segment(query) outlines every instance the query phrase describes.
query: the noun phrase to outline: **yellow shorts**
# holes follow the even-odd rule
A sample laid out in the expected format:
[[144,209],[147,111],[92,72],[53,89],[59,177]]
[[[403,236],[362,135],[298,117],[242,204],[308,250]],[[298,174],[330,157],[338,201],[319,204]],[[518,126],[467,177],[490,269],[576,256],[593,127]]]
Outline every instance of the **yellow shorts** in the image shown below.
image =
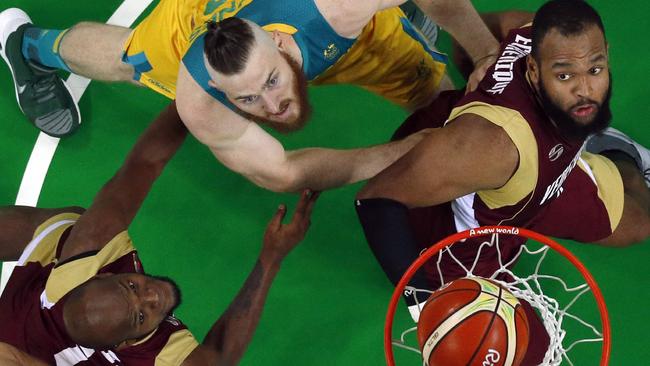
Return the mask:
[[[364,88],[406,108],[412,109],[429,101],[437,89],[446,69],[446,56],[429,50],[424,44],[423,38],[413,27],[399,8],[391,8],[377,13],[365,28],[357,41],[337,63],[314,80],[313,84],[353,84]],[[193,32],[218,11],[221,18],[232,16],[220,8],[210,9],[209,0],[162,0],[149,16],[137,25],[125,43],[123,61],[134,66],[136,80],[171,99],[175,98],[176,82],[181,59],[190,46]],[[244,0],[243,7],[252,0]]]

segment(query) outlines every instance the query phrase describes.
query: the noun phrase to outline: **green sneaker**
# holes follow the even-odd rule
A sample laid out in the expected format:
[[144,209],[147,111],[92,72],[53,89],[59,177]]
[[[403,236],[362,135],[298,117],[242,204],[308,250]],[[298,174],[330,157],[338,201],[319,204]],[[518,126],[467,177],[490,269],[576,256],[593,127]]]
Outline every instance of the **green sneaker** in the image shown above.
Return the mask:
[[23,56],[21,51],[23,35],[26,29],[31,26],[31,19],[21,9],[11,8],[0,13],[0,54],[10,68],[14,82],[17,102],[21,110],[34,125],[46,134],[55,137],[63,137],[74,133],[80,125],[81,120],[78,106],[71,91],[62,79],[57,74],[55,69],[30,64]]

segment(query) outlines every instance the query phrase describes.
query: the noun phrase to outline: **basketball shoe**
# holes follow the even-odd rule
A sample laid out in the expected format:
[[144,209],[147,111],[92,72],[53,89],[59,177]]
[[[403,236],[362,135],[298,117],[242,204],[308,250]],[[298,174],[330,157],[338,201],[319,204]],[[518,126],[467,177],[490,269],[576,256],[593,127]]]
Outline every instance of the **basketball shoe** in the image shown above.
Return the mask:
[[81,120],[78,106],[70,90],[54,69],[31,63],[24,57],[21,50],[24,31],[31,26],[31,20],[27,14],[19,9],[11,8],[0,12],[0,54],[7,64],[11,71],[14,82],[16,97],[20,109],[35,126],[48,135],[56,137],[68,136],[77,130]]
[[599,134],[594,135],[589,138],[586,145],[586,151],[593,153],[598,153],[609,150],[613,150],[620,151],[628,155],[634,159],[641,172],[644,177],[649,188],[650,188],[650,150],[642,146],[620,131],[610,127]]

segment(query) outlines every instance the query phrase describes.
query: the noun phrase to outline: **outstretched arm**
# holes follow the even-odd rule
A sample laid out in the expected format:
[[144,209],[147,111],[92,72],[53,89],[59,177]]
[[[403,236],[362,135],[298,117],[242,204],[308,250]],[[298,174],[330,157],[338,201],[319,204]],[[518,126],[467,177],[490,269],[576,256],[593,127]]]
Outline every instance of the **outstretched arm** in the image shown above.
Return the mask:
[[240,173],[259,186],[278,192],[297,192],[303,189],[323,190],[337,187],[371,178],[391,164],[413,147],[427,132],[411,136],[403,140],[370,147],[344,150],[321,148],[306,148],[286,152],[281,143],[256,124],[250,122],[245,133],[234,142],[221,144],[213,144],[210,148],[219,161],[233,170]]
[[345,150],[314,148],[286,151],[280,142],[255,123],[234,112],[214,99],[199,87],[181,64],[177,88],[179,114],[194,136],[210,148],[216,158],[230,169],[243,175],[257,185],[274,191],[285,192],[298,192],[304,189],[323,190],[341,186],[370,178],[391,164],[422,139],[426,132],[415,135],[401,141],[365,148]]
[[241,289],[228,308],[212,327],[204,339],[203,344],[196,348],[184,362],[182,366],[236,365],[243,355],[253,335],[260,318],[268,292],[284,258],[304,237],[309,226],[311,213],[318,194],[303,191],[292,220],[289,224],[281,224],[286,212],[286,207],[282,204],[269,224],[265,233],[261,252],[255,265]]
[[117,234],[127,229],[132,221],[153,184],[165,166],[181,145],[187,135],[187,131],[180,119],[176,110],[175,102],[172,102],[151,124],[138,140],[121,167],[96,196],[92,204],[80,218],[74,227],[63,249],[60,260],[64,260],[74,255],[93,250],[99,250]]
[[[392,283],[396,284],[410,264],[419,256],[420,247],[415,241],[408,218],[409,208],[437,205],[479,190],[500,187],[508,181],[518,164],[518,151],[503,129],[476,115],[464,114],[454,120],[450,125],[436,130],[397,162],[371,180],[358,194],[355,206],[369,246]],[[428,288],[429,277],[416,275],[411,282],[412,286]]]

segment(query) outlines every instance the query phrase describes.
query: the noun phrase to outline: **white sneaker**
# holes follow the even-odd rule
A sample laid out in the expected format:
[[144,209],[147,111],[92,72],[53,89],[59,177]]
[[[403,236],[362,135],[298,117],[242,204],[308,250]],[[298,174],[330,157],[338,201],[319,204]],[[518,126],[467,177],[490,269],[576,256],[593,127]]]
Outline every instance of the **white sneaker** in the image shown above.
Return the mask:
[[612,150],[620,151],[632,157],[635,161],[646,181],[649,188],[650,186],[650,150],[639,144],[620,131],[610,127],[601,133],[592,136],[587,140],[586,151],[593,153],[599,153],[603,151]]

